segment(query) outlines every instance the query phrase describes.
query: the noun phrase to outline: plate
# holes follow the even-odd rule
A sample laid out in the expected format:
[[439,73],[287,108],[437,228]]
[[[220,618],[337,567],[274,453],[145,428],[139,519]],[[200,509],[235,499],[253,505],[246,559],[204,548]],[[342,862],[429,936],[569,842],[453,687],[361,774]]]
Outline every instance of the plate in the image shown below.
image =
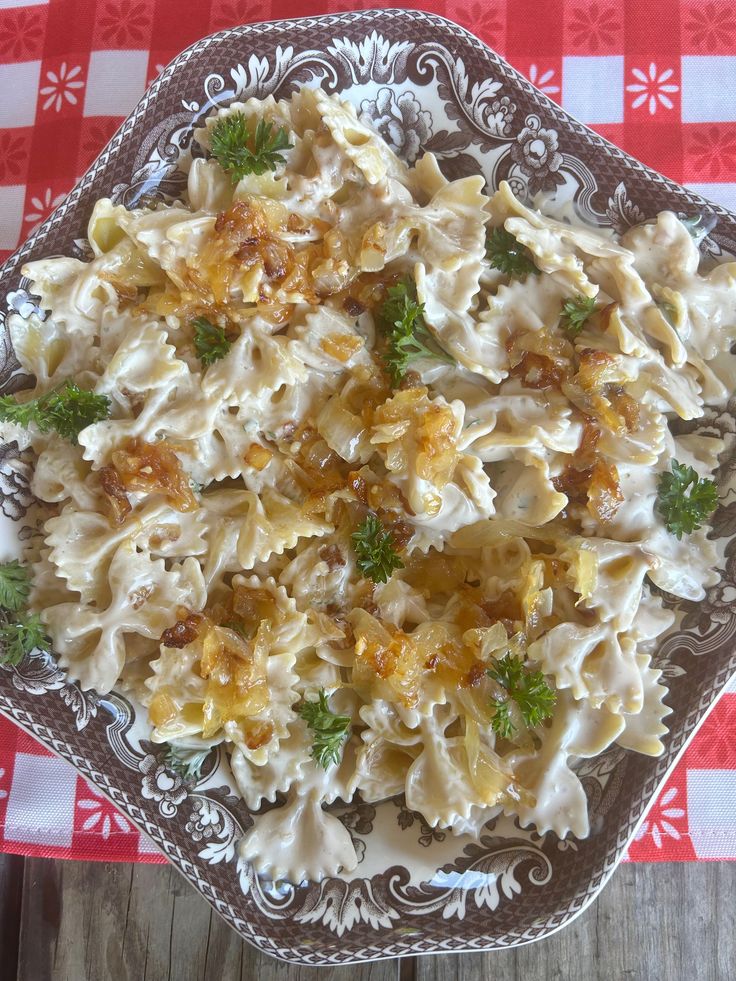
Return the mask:
[[[375,807],[358,801],[334,809],[353,837],[361,861],[353,874],[300,885],[262,881],[238,855],[237,842],[253,818],[232,792],[225,759],[212,755],[197,785],[188,784],[165,766],[164,748],[151,743],[138,707],[117,692],[103,698],[68,683],[51,656],[37,652],[17,667],[0,669],[0,710],[70,762],[147,834],[192,884],[247,941],[284,960],[313,965],[340,964],[421,953],[505,948],[541,939],[568,923],[594,899],[624,853],[645,809],[735,669],[736,495],[729,489],[736,473],[736,399],[725,412],[710,411],[697,425],[728,441],[719,473],[723,501],[712,526],[720,553],[721,579],[701,603],[678,602],[679,626],[661,645],[656,660],[670,687],[670,731],[664,755],[656,760],[615,748],[576,767],[589,801],[592,834],[586,840],[543,838],[506,819],[488,824],[477,841],[430,828],[398,798]],[[544,192],[559,214],[571,209],[589,221],[621,231],[664,210],[709,215],[711,230],[700,246],[707,258],[736,253],[736,218],[641,165],[570,117],[471,34],[447,20],[418,11],[380,10],[246,26],[216,34],[193,45],[167,67],[72,193],[0,270],[0,309],[26,312],[34,307],[19,269],[25,261],[55,254],[89,257],[85,225],[95,200],[106,195],[127,206],[177,196],[184,184],[176,162],[190,144],[193,127],[216,106],[251,97],[285,97],[304,84],[340,93],[373,119],[382,136],[410,163],[426,149],[436,154],[450,179],[482,171],[492,188],[505,178],[521,198]],[[5,556],[38,531],[29,481],[32,464],[14,443],[0,447],[1,534]],[[0,388],[8,393],[24,386],[5,330],[0,349]]]

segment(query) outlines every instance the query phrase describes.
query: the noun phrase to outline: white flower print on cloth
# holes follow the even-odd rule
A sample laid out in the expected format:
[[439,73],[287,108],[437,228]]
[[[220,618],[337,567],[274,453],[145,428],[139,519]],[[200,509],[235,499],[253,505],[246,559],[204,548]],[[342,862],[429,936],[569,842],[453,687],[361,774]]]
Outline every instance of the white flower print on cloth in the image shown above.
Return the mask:
[[47,188],[43,193],[42,197],[31,197],[31,207],[35,210],[25,215],[25,221],[34,223],[32,231],[64,200],[65,194],[59,194],[52,198],[52,188]]
[[634,840],[638,842],[642,840],[650,833],[657,849],[661,849],[664,836],[670,837],[677,842],[681,839],[684,829],[678,830],[672,822],[681,820],[685,815],[685,810],[677,806],[671,806],[678,793],[677,787],[670,787],[653,807],[648,818],[643,822]]
[[77,105],[78,98],[74,91],[84,87],[84,81],[79,77],[82,71],[81,66],[68,67],[66,62],[62,62],[58,71],[46,71],[46,78],[49,83],[40,89],[40,95],[46,97],[42,104],[42,110],[53,109],[56,113],[60,112],[65,101],[72,105]]
[[84,831],[100,833],[106,842],[109,838],[111,833],[130,833],[132,828],[128,821],[100,794],[91,785],[85,784],[91,797],[79,799],[76,806],[83,812],[88,812],[83,822],[82,827]]
[[631,72],[636,80],[625,87],[627,91],[636,94],[631,103],[633,110],[647,105],[650,115],[655,115],[659,105],[668,110],[673,109],[674,104],[669,95],[679,91],[679,86],[671,81],[675,69],[669,68],[659,73],[656,63],[652,62],[646,72],[639,68],[632,68]]
[[[0,800],[7,798],[8,792],[6,789],[0,788]],[[5,778],[6,772],[4,768],[0,768],[0,781]]]
[[560,86],[554,83],[555,72],[553,68],[545,71],[541,71],[536,64],[532,64],[529,69],[529,79],[543,94],[552,95],[560,93]]

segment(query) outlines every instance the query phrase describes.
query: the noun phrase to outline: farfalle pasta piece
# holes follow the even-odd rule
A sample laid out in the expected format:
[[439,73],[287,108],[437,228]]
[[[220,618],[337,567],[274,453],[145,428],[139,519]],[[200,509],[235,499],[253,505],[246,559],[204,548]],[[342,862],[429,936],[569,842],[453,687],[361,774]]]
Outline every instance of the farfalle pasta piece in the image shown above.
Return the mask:
[[324,811],[318,791],[302,795],[292,791],[283,806],[258,816],[253,826],[244,836],[238,846],[240,858],[253,864],[255,869],[273,879],[298,883],[305,880],[320,881],[323,877],[336,875],[339,871],[350,872],[357,866],[358,860],[350,833],[337,818]]
[[405,792],[407,805],[410,809],[419,811],[430,826],[452,827],[458,820],[469,820],[475,807],[519,800],[523,792],[517,787],[513,772],[490,747],[483,745],[478,727],[471,721],[466,721],[466,737],[448,736],[447,731],[454,719],[454,714],[438,707],[432,715],[421,720],[419,727],[422,749],[406,773]]
[[717,266],[705,276],[699,275],[700,254],[696,243],[683,224],[673,212],[660,212],[654,222],[642,224],[631,229],[624,235],[622,242],[635,256],[636,267],[653,292],[664,287],[675,291],[681,296],[687,312],[687,319],[680,317],[680,340],[707,362],[728,349],[736,338],[736,306],[734,299],[736,280],[736,264],[727,262]]
[[117,305],[118,298],[113,284],[101,277],[96,263],[85,263],[78,259],[57,257],[32,261],[23,266],[22,272],[31,282],[31,292],[39,297],[39,307],[45,311],[53,311],[52,316],[46,318],[47,329],[51,329],[52,323],[67,334],[85,334],[92,337],[97,333],[104,307]]
[[283,386],[293,386],[306,380],[307,372],[286,338],[279,336],[271,337],[253,318],[232,346],[226,356],[207,368],[201,380],[202,391],[209,397],[216,397],[222,404],[237,405],[247,404],[254,419],[259,421],[263,411],[258,403],[269,399]]
[[408,728],[390,703],[379,699],[375,699],[360,708],[360,717],[367,727],[361,732],[362,745],[358,752],[355,773],[355,786],[367,802],[374,803],[403,792],[409,767],[422,751],[422,738],[420,730]]
[[334,541],[328,545],[303,539],[296,544],[296,554],[279,574],[279,582],[287,588],[301,609],[315,608],[321,609],[329,605],[342,609],[352,607],[352,596],[354,591],[356,570],[354,554],[349,541]]
[[643,704],[640,712],[633,714],[624,714],[625,728],[617,738],[617,743],[624,748],[651,756],[660,756],[665,750],[660,737],[668,731],[662,720],[673,710],[663,702],[668,689],[659,683],[662,672],[652,667],[649,655],[641,654],[637,657],[643,681]]
[[65,327],[52,319],[41,320],[35,313],[26,319],[12,313],[7,319],[7,328],[18,360],[24,370],[35,378],[35,386],[28,396],[36,397],[53,389],[67,379],[85,375],[93,369],[96,353],[91,337],[81,339],[70,336]]
[[277,794],[285,794],[296,783],[300,780],[305,768],[309,763],[309,740],[303,726],[295,722],[290,730],[288,737],[280,742],[278,753],[270,754],[267,762],[259,766],[254,764],[238,746],[233,749],[230,760],[230,766],[238,789],[249,808],[257,810],[265,800],[274,803]]
[[364,339],[356,329],[354,319],[330,308],[321,307],[315,311],[307,314],[303,324],[297,324],[290,332],[292,337],[289,348],[291,354],[311,370],[325,373],[342,372],[357,365],[369,367],[371,360],[366,348]]
[[234,188],[232,182],[215,160],[205,160],[201,158],[196,158],[191,161],[191,165],[187,177],[187,194],[189,205],[193,211],[203,211],[211,213],[216,213],[227,210],[232,204]]
[[625,630],[630,626],[640,605],[645,578],[653,567],[653,561],[639,546],[610,541],[592,539],[582,543],[582,550],[595,556],[595,581],[580,604],[582,608],[593,610],[600,622],[609,623],[617,630]]
[[502,382],[497,394],[467,406],[466,416],[480,421],[465,426],[461,440],[464,446],[485,462],[489,463],[511,458],[522,459],[522,452],[546,462],[552,453],[571,455],[578,449],[583,431],[581,423],[575,416],[568,401],[560,392],[553,390],[537,392],[524,388],[517,378]]
[[381,620],[402,628],[406,626],[416,626],[430,619],[425,596],[422,592],[412,587],[397,576],[393,576],[387,584],[379,584],[374,590],[373,597]]
[[66,581],[70,590],[79,593],[83,603],[92,603],[105,598],[105,575],[113,556],[121,545],[144,549],[154,556],[184,558],[203,554],[206,549],[204,524],[198,514],[184,515],[160,502],[152,502],[131,513],[122,524],[112,525],[108,515],[94,511],[80,511],[67,504],[58,516],[48,519],[45,525],[46,541],[50,547],[49,555],[60,577]]
[[177,388],[190,382],[188,366],[176,357],[176,349],[168,343],[165,331],[155,324],[150,323],[129,332],[123,339],[97,383],[96,390],[114,401],[116,417],[89,426],[80,434],[79,443],[83,446],[85,457],[98,467],[106,464],[113,449],[128,440],[139,438],[151,440],[160,431],[166,432],[165,417],[173,392],[181,395]]
[[374,131],[359,120],[354,107],[348,102],[330,97],[320,89],[314,89],[314,101],[316,110],[339,148],[354,164],[369,185],[375,185],[389,177],[404,183],[408,182],[408,170],[406,166]]
[[672,595],[696,602],[703,600],[707,589],[717,583],[720,577],[715,568],[717,560],[717,551],[715,543],[709,539],[707,529],[700,529],[679,541],[662,527],[658,527],[647,539],[647,547],[656,558],[648,577],[654,584]]
[[100,502],[100,490],[95,478],[91,477],[91,467],[83,460],[81,448],[67,441],[49,441],[39,454],[31,481],[31,489],[33,494],[42,501],[53,503],[70,502],[77,510],[93,510]]
[[215,580],[222,572],[251,569],[254,565],[295,546],[300,538],[322,537],[334,529],[330,523],[318,517],[306,515],[299,506],[273,489],[265,489],[261,496],[251,491],[225,490],[203,494],[201,499],[209,529],[207,537],[209,550],[205,573],[208,582]]
[[505,518],[522,521],[531,525],[542,525],[554,519],[563,509],[567,503],[567,497],[557,491],[544,465],[525,466],[523,463],[511,462],[503,466],[494,486],[497,495],[494,502],[496,513]]
[[[62,603],[44,610],[41,616],[58,654],[61,666],[66,669],[71,680],[77,681],[84,690],[93,688],[103,693],[111,689],[119,676],[126,659],[125,635],[131,633],[150,638],[158,637],[170,622],[171,610],[180,607],[195,610],[201,609],[206,601],[206,592],[199,564],[193,557],[166,568],[162,559],[153,560],[128,541],[120,544],[113,555],[106,577],[105,589],[99,592],[103,602],[95,606],[74,602]],[[110,599],[103,599],[106,591]]]
[[509,762],[523,787],[537,804],[524,800],[506,811],[517,815],[522,827],[533,825],[541,835],[551,830],[561,839],[570,834],[583,839],[589,832],[588,807],[586,795],[580,779],[569,766],[570,757],[590,758],[599,755],[619,737],[625,726],[624,716],[611,713],[606,708],[594,708],[587,700],[575,701],[569,692],[559,692],[551,727],[541,730],[541,747],[537,752],[512,754]]
[[529,646],[529,657],[540,665],[545,674],[553,675],[558,690],[570,689],[574,698],[587,700],[595,707],[605,706],[613,713],[638,713],[643,704],[643,687],[640,670],[636,660],[636,645],[623,634],[619,634],[607,624],[586,625],[571,623],[561,623],[548,631]]

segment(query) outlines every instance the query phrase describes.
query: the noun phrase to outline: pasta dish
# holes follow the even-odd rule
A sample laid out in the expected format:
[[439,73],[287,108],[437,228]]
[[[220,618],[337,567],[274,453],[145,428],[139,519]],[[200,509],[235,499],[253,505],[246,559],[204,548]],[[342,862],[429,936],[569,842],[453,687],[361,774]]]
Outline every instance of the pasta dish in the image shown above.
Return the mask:
[[[586,796],[574,764],[612,746],[659,755],[668,707],[653,653],[675,618],[661,594],[697,601],[718,578],[707,523],[718,499],[713,479],[722,440],[669,427],[675,420],[694,420],[735,387],[728,351],[736,338],[736,264],[701,271],[696,222],[665,212],[623,234],[548,217],[516,199],[507,183],[488,194],[480,175],[447,181],[431,152],[407,167],[347,102],[305,88],[287,101],[253,100],[218,110],[195,135],[183,201],[132,209],[98,200],[88,226],[92,258],[50,257],[25,266],[38,309],[7,320],[12,344],[35,387],[0,401],[3,434],[37,453],[32,492],[49,507],[31,579],[3,632],[12,658],[46,636],[62,667],[84,689],[125,692],[147,708],[153,740],[192,765],[222,743],[237,787],[251,810],[270,802],[241,842],[241,854],[272,878],[316,878],[356,867],[350,832],[323,806],[355,795],[374,803],[401,793],[430,826],[474,835],[502,812],[543,833],[584,837],[589,832]],[[5,568],[2,588],[23,578],[19,568]]]

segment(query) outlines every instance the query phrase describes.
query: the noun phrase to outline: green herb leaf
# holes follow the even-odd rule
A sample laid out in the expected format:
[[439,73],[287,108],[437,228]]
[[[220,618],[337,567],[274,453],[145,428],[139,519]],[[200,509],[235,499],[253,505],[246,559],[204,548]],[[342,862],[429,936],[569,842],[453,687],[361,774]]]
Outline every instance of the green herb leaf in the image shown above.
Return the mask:
[[674,458],[671,462],[671,473],[664,473],[659,477],[657,508],[664,519],[667,530],[679,539],[685,534],[689,534],[700,528],[715,509],[718,502],[718,493],[714,480],[700,479],[693,467],[678,463]]
[[565,301],[562,308],[560,325],[567,334],[573,337],[577,336],[582,330],[586,322],[596,309],[596,298],[579,295]]
[[359,569],[363,576],[377,583],[387,583],[393,571],[405,567],[395,548],[392,532],[385,529],[378,517],[371,513],[361,523],[351,537]]
[[414,282],[408,279],[387,289],[387,295],[380,311],[383,329],[388,341],[388,349],[384,357],[384,362],[394,385],[398,386],[405,374],[411,361],[424,357],[451,362],[451,358],[443,352],[426,344],[433,341],[424,321],[424,305],[417,302],[416,290]]
[[314,734],[311,754],[314,760],[326,770],[332,765],[340,763],[344,743],[349,738],[351,722],[350,717],[335,714],[330,710],[325,689],[320,688],[317,700],[304,700],[297,711]]
[[225,357],[230,350],[231,342],[227,339],[224,329],[211,323],[207,318],[201,316],[193,319],[191,323],[194,333],[194,349],[203,366],[208,366]]
[[75,383],[68,381],[60,387],[38,398],[21,403],[13,396],[0,396],[0,421],[9,421],[27,428],[34,423],[42,433],[53,431],[76,444],[78,435],[85,428],[108,417],[111,403],[106,396],[80,389]]
[[252,140],[245,115],[241,112],[236,112],[220,118],[210,131],[210,147],[212,154],[218,161],[224,170],[230,173],[234,184],[248,174],[262,175],[268,171],[275,171],[279,165],[286,164],[281,152],[291,148],[285,128],[281,127],[274,133],[274,124],[261,119],[257,124]]
[[19,560],[13,560],[8,562],[0,564],[0,607],[8,611],[17,612],[24,607],[30,594],[31,584],[29,570],[20,564]]
[[36,648],[46,648],[49,642],[42,623],[37,615],[25,614],[16,618],[14,622],[0,624],[0,663],[12,665],[17,665],[23,658],[27,654]]
[[494,732],[506,739],[510,739],[513,734],[515,727],[510,716],[509,701],[500,699],[492,699],[492,705],[496,711],[491,721],[491,726]]
[[489,668],[486,673],[506,690],[508,697],[494,699],[492,704],[496,711],[491,723],[493,730],[508,739],[515,728],[509,713],[509,701],[515,701],[525,725],[532,729],[551,716],[556,700],[556,692],[547,684],[542,670],[533,670],[525,668],[522,658],[507,653],[503,658],[495,661],[495,668]]
[[530,274],[538,275],[540,271],[535,265],[529,252],[515,237],[503,227],[499,226],[490,230],[486,240],[486,254],[492,266],[511,278],[523,279]]
[[169,748],[164,758],[164,762],[168,769],[175,773],[188,782],[197,782],[201,777],[202,766],[211,751],[211,747],[199,748],[189,748],[170,743]]

